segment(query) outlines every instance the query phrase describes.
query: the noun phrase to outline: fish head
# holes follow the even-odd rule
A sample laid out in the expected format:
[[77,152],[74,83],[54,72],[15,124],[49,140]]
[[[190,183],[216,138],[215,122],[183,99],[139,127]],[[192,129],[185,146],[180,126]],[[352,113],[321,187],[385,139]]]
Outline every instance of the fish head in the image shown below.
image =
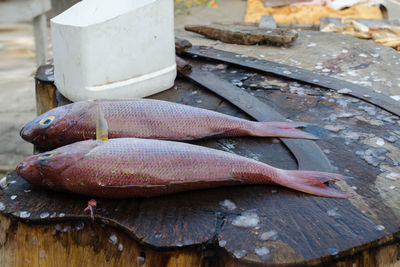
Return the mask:
[[63,179],[65,171],[72,168],[84,158],[86,154],[90,152],[94,148],[99,145],[99,142],[92,140],[88,140],[75,143],[58,148],[54,150],[30,156],[24,160],[17,166],[16,170],[18,174],[30,183],[37,186],[42,186],[54,189],[60,188],[63,183],[62,179]]
[[55,148],[66,144],[65,136],[68,132],[88,111],[88,104],[84,103],[76,103],[55,108],[37,117],[29,122],[21,129],[20,134],[23,139],[41,148]]

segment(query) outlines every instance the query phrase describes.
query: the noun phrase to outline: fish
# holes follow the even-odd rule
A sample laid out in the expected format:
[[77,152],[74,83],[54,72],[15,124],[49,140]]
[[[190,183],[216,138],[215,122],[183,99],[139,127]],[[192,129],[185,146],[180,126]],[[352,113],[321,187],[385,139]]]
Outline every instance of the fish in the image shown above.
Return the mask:
[[82,101],[55,108],[30,121],[21,129],[20,134],[23,139],[43,149],[52,149],[79,141],[91,139],[95,139],[96,133],[96,121],[97,107],[100,106],[108,125],[108,138],[124,138],[128,137],[182,141],[188,141],[210,137],[233,137],[246,136],[299,138],[314,140],[318,138],[311,134],[295,128],[306,126],[306,123],[285,121],[277,122],[261,122],[251,121],[209,110],[160,100],[144,99],[113,101]]
[[350,197],[347,193],[337,190],[326,184],[331,181],[337,181],[346,178],[339,174],[315,171],[301,170],[286,170],[273,167],[265,163],[228,152],[176,141],[133,138],[117,138],[105,140],[87,140],[74,143],[46,152],[30,156],[15,167],[18,174],[32,185],[58,191],[86,195],[91,197],[122,198],[151,197],[198,189],[245,184],[271,184],[284,186],[296,190],[318,196],[338,198]]

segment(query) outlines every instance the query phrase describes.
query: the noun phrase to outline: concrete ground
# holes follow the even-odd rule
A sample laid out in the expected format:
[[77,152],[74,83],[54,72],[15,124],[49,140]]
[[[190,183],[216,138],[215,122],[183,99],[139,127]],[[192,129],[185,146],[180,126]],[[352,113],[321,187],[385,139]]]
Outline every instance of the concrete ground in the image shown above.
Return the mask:
[[[22,140],[19,135],[19,131],[24,124],[36,116],[34,86],[34,73],[36,69],[35,55],[33,35],[33,30],[30,23],[21,23],[17,24],[0,24],[0,137],[0,178],[10,171],[14,169],[17,164],[26,157],[32,154],[33,146]],[[211,7],[203,6],[194,7],[190,9],[190,15],[177,15],[175,22],[176,28],[182,28],[184,24],[188,24],[207,23],[215,21],[242,21],[244,16],[246,1],[240,0],[219,0],[219,8],[215,9]]]

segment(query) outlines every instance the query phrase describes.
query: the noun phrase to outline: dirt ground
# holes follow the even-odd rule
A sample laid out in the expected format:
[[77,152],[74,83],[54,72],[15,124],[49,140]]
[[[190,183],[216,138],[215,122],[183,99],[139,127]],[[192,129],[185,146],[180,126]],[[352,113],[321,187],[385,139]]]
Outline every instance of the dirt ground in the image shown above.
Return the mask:
[[[19,136],[19,131],[24,124],[35,117],[36,113],[35,107],[34,80],[33,78],[36,67],[33,34],[32,26],[28,23],[21,23],[17,24],[0,24],[0,136],[0,177],[2,177],[14,168],[24,158],[32,154],[32,145],[23,141]],[[206,23],[216,21],[242,21],[244,16],[246,1],[240,0],[219,0],[219,7],[216,9],[211,7],[203,6],[194,7],[190,9],[190,15],[177,15],[175,19],[175,27],[182,28],[184,24]]]

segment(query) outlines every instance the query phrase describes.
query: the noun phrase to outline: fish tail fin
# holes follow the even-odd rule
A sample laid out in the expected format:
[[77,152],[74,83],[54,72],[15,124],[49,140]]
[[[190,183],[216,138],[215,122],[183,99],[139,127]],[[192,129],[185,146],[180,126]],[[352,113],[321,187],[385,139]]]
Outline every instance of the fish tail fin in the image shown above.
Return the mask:
[[305,123],[296,122],[253,122],[252,126],[249,131],[252,136],[273,137],[296,138],[315,140],[319,138],[307,132],[295,129],[299,127],[304,127],[310,124]]
[[350,194],[336,190],[324,184],[330,181],[338,181],[347,178],[338,174],[332,173],[313,171],[291,170],[278,170],[279,172],[278,178],[273,180],[275,183],[297,190],[303,192],[319,196],[338,198],[347,198],[351,196]]

